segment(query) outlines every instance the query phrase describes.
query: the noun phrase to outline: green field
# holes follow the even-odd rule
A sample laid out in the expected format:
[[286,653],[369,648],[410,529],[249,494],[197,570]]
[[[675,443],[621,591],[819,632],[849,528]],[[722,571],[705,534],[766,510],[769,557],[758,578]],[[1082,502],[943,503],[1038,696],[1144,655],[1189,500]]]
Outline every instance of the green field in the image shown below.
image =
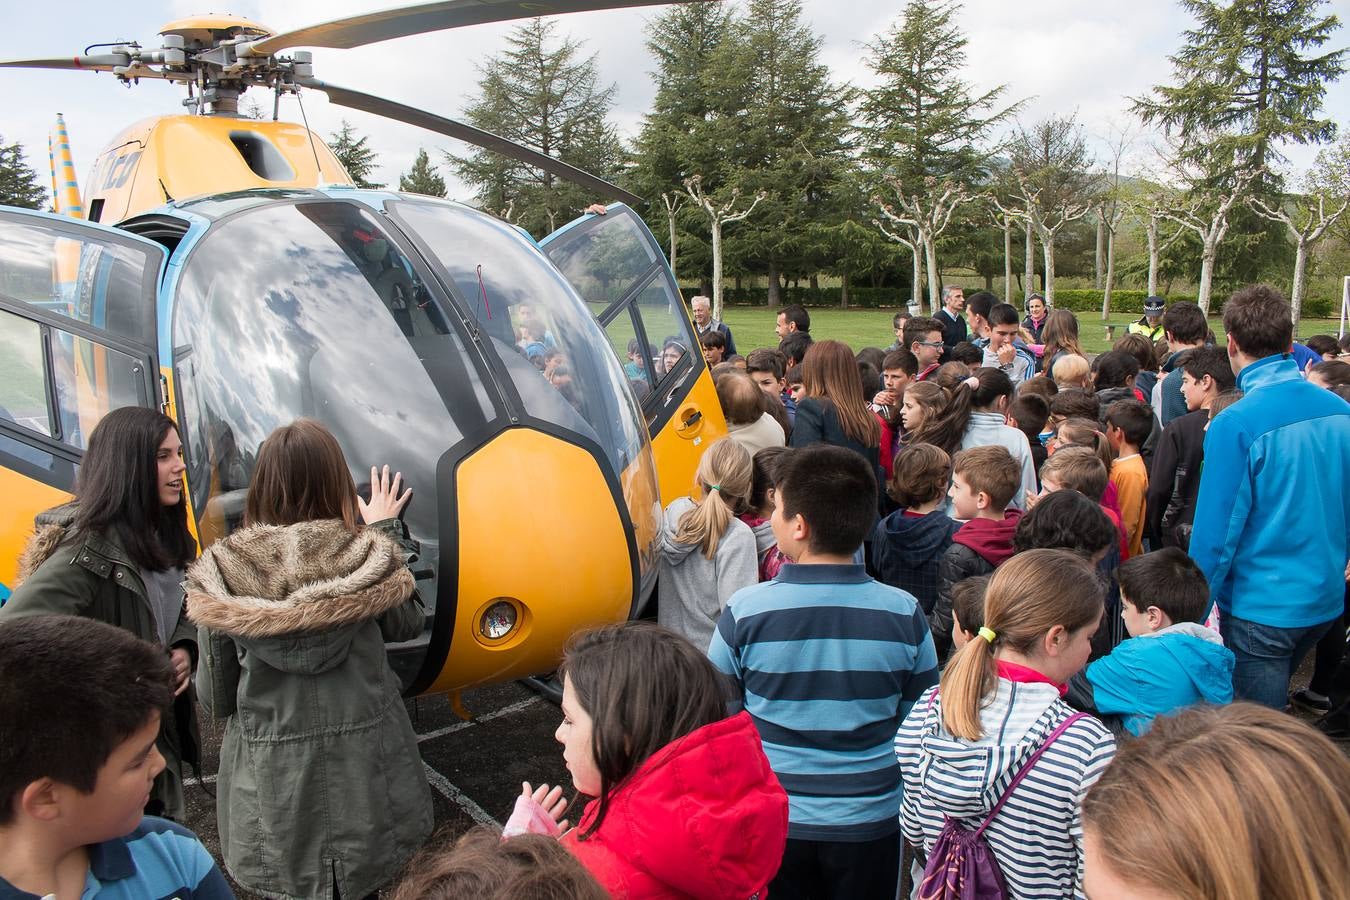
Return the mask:
[[[867,346],[888,347],[894,340],[891,321],[895,311],[878,309],[852,310],[814,308],[809,310],[812,322],[811,333],[815,339],[838,339],[850,345],[855,351]],[[732,330],[739,352],[743,355],[758,347],[776,346],[778,342],[774,332],[777,311],[764,307],[739,307],[725,307],[723,319]],[[1125,315],[1113,316],[1105,323],[1096,315],[1079,314],[1080,334],[1085,351],[1098,354],[1110,348],[1104,324],[1115,324],[1116,337],[1123,335],[1127,325],[1139,317]],[[1335,319],[1304,319],[1300,323],[1299,338],[1319,334],[1335,334],[1338,323]],[[1209,322],[1216,335],[1222,338],[1224,332],[1220,318],[1212,317]]]

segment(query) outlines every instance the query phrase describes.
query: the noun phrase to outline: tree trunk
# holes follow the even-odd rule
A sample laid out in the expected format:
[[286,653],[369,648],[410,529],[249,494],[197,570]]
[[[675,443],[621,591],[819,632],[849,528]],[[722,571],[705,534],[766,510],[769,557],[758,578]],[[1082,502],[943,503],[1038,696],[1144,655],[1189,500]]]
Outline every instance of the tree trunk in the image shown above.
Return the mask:
[[993,291],[993,282],[994,278],[993,274],[986,272],[984,275],[984,289],[992,294]]
[[913,315],[922,315],[921,290],[922,280],[920,250],[916,243],[912,248],[912,283],[910,307]]
[[1157,223],[1156,219],[1151,218],[1146,230],[1148,241],[1148,254],[1149,260],[1147,296],[1157,296],[1157,288],[1158,272],[1160,264],[1160,251],[1158,245]]
[[1096,224],[1094,260],[1094,289],[1103,290],[1103,252],[1105,227],[1102,218],[1098,214]]
[[1296,254],[1291,295],[1291,314],[1295,336],[1297,336],[1300,323],[1304,292],[1305,273],[1308,243],[1304,237],[1300,236],[1297,241],[1296,248]]
[[712,314],[714,321],[721,321],[723,306],[722,273],[722,242],[721,222],[714,217],[711,223],[711,229],[713,273]]
[[840,309],[848,309],[850,304],[849,287],[850,282],[848,273],[844,273],[840,275],[841,280],[840,303]]
[[1207,239],[1204,244],[1202,256],[1202,264],[1197,302],[1204,314],[1208,317],[1213,270],[1216,254],[1216,242],[1211,239]]
[[922,238],[927,267],[928,291],[930,310],[929,315],[935,315],[940,307],[940,300],[939,296],[941,288],[939,281],[935,243],[935,238],[930,234],[925,233]]
[[[1034,271],[1035,249],[1033,237],[1032,225],[1029,218],[1025,225],[1025,254],[1024,305],[1026,299],[1034,289]],[[1051,298],[1046,297],[1048,306]]]
[[1114,280],[1114,240],[1115,230],[1109,228],[1106,239],[1106,269],[1103,293],[1102,318],[1104,322],[1109,316]]
[[1043,239],[1042,244],[1044,259],[1044,290],[1047,307],[1053,307],[1054,289],[1054,244],[1055,238],[1052,234],[1048,239]]
[[1011,256],[1011,222],[1005,217],[1003,221],[1004,251],[1004,296],[1005,302],[1012,303],[1012,282],[1013,278]]
[[809,285],[812,290],[816,290],[819,288],[818,277],[817,273],[813,273],[809,277]]
[[768,267],[767,305],[771,308],[779,308],[782,304],[782,290],[779,278],[779,267],[776,259],[770,258]]
[[672,211],[668,215],[670,253],[669,254],[669,264],[673,275],[678,284],[678,271],[676,267],[677,259],[677,238],[676,217]]

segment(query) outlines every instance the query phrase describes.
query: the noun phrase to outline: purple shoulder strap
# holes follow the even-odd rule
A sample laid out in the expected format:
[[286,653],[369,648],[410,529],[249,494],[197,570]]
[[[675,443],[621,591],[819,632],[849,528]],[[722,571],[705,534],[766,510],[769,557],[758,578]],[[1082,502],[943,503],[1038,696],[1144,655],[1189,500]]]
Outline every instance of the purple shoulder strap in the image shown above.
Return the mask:
[[1077,721],[1089,717],[1087,713],[1076,712],[1065,719],[1052,731],[1022,766],[977,831],[976,835],[981,835],[991,823],[1019,784],[1030,772],[1046,749]]

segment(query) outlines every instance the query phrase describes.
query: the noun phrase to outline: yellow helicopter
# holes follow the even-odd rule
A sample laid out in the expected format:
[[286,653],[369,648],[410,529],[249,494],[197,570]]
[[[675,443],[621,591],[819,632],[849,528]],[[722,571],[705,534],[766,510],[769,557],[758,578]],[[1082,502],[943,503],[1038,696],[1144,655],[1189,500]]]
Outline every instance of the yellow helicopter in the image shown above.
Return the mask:
[[[348,18],[280,34],[234,16],[195,17],[166,24],[156,49],[120,43],[99,54],[0,62],[0,66],[101,71],[129,84],[151,77],[187,85],[190,113],[137,122],[117,136],[95,162],[82,198],[74,189],[65,134],[53,135],[53,180],[59,215],[0,207],[0,551],[0,602],[6,596],[35,513],[69,499],[87,435],[108,410],[126,405],[159,406],[178,421],[185,446],[189,520],[205,545],[236,528],[258,446],[273,427],[304,415],[332,428],[354,468],[387,461],[415,491],[404,520],[423,550],[413,572],[430,615],[422,638],[389,649],[409,693],[443,692],[550,671],[566,638],[577,628],[638,614],[653,593],[662,502],[689,492],[701,450],[726,429],[696,337],[661,249],[629,205],[639,198],[544,154],[452,120],[314,79],[307,46],[352,47],[417,33],[523,17],[648,4],[649,0],[449,1]],[[333,102],[418,125],[523,160],[621,202],[570,223],[539,243],[506,222],[461,204],[414,195],[357,189],[326,145],[303,125],[238,117],[238,97],[251,87],[282,95],[320,89]]]

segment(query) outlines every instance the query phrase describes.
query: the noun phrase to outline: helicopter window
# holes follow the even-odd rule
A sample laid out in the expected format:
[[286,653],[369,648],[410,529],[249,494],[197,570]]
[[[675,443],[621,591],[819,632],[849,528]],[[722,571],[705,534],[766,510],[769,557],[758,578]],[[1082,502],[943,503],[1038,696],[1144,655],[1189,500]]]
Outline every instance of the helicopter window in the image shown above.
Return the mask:
[[602,227],[582,230],[574,236],[568,235],[549,247],[549,256],[557,267],[582,296],[597,315],[620,298],[652,268],[657,259],[637,225],[629,215],[618,214],[607,218]]
[[646,435],[617,357],[593,315],[534,243],[503,221],[454,203],[404,200],[388,204],[392,215],[418,234],[447,273],[464,306],[501,359],[528,412],[532,416],[595,440],[620,472],[640,454]]
[[607,337],[616,354],[623,362],[623,370],[635,395],[640,402],[650,395],[653,384],[648,352],[644,343],[638,338],[632,315],[631,309],[626,308],[619,311],[604,327]]
[[657,277],[638,294],[633,308],[637,312],[648,340],[652,374],[659,383],[689,371],[685,361],[690,359],[690,348],[694,346],[682,314],[672,309],[671,297],[665,286],[665,280]]
[[45,382],[41,326],[37,323],[0,310],[0,420],[16,424],[49,437],[53,436]]
[[160,264],[148,249],[109,240],[81,231],[77,237],[66,236],[60,228],[34,227],[31,222],[0,220],[0,293],[54,314],[71,318],[114,335],[149,345],[154,343],[154,286]]
[[295,172],[285,158],[266,137],[256,132],[235,130],[230,132],[230,140],[251,170],[261,178],[271,181],[291,181],[295,179]]
[[[480,378],[458,336],[447,328],[440,308],[375,216],[354,203],[326,201],[276,204],[245,211],[213,225],[185,261],[174,318],[174,344],[182,349],[175,364],[188,432],[188,475],[203,541],[222,535],[237,525],[260,443],[275,428],[305,415],[322,421],[338,438],[358,484],[368,480],[369,465],[386,463],[401,472],[415,497],[403,516],[429,564],[437,565],[437,462],[447,450],[495,416]],[[432,366],[448,368],[463,386],[465,400],[448,408],[427,370]]]

